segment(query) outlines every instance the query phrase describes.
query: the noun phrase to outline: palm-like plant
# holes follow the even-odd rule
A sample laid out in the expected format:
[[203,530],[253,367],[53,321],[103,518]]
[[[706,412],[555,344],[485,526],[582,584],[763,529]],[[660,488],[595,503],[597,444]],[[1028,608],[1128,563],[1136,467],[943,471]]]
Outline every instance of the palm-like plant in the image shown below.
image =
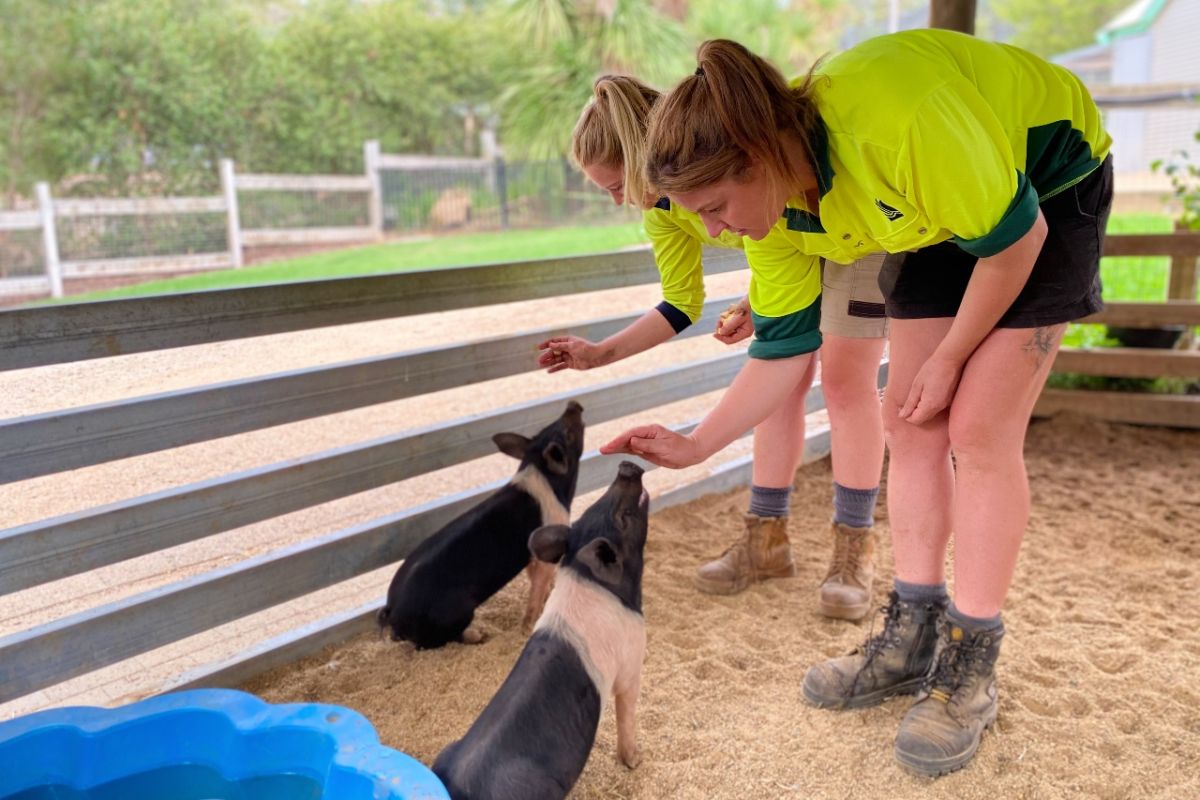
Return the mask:
[[680,25],[662,14],[644,0],[513,0],[508,10],[509,23],[530,48],[527,62],[516,71],[500,101],[505,141],[509,151],[533,157],[557,157],[566,151],[573,123],[591,94],[591,85],[598,76],[608,73],[632,73],[652,84],[663,85],[672,82],[683,73],[689,57],[689,41]]

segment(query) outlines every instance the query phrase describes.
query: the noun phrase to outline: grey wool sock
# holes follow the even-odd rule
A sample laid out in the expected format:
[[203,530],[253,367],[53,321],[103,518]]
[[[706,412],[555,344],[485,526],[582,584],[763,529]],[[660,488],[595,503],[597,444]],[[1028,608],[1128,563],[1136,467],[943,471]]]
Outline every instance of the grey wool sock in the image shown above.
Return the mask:
[[845,487],[834,481],[834,494],[833,498],[834,510],[833,521],[844,525],[857,528],[871,527],[874,523],[874,512],[879,491],[879,486],[869,489],[856,489]]
[[990,617],[982,618],[965,615],[952,602],[947,612],[947,616],[950,620],[969,633],[973,634],[983,631],[992,631],[1004,628],[1000,613]]
[[904,602],[916,605],[937,604],[945,606],[948,601],[948,596],[945,583],[927,585],[925,584],[910,583],[894,578],[894,588],[900,600]]
[[771,488],[752,485],[750,502],[748,512],[761,517],[781,517],[788,516],[791,487],[777,488]]

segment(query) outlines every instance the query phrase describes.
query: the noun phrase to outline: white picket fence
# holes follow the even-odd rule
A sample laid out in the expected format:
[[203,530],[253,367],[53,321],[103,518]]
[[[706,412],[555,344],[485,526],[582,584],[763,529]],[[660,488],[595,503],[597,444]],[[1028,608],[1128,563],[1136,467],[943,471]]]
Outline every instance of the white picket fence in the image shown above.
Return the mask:
[[[380,170],[397,164],[412,165],[426,157],[383,155],[376,140],[364,144],[364,175],[292,175],[237,173],[232,159],[220,161],[221,195],[205,197],[94,198],[82,199],[53,197],[48,183],[36,184],[37,210],[0,211],[0,232],[40,231],[42,268],[35,274],[0,263],[0,296],[64,295],[64,280],[96,276],[141,275],[236,268],[243,266],[243,248],[277,245],[343,243],[377,240],[383,235]],[[60,222],[96,217],[221,214],[226,218],[224,249],[114,258],[60,258]],[[257,191],[362,193],[368,210],[368,224],[324,227],[245,227],[238,200],[239,195]],[[486,159],[469,159],[476,166],[488,164]]]

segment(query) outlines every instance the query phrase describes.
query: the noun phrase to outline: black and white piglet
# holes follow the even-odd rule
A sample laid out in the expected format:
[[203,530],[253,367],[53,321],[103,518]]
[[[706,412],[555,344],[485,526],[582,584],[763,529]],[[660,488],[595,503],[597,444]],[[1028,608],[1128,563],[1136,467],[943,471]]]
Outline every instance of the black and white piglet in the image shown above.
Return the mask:
[[566,524],[575,491],[584,435],[582,407],[572,400],[561,417],[531,438],[515,433],[499,433],[492,438],[502,452],[520,460],[516,474],[505,486],[419,544],[400,566],[389,587],[386,604],[376,615],[380,628],[390,627],[393,640],[411,641],[419,648],[436,648],[452,641],[478,642],[482,638],[476,629],[469,629],[476,608],[502,588],[524,568],[528,568],[531,586],[524,623],[528,630],[541,612],[554,579],[554,566],[530,557],[528,543],[531,532],[545,525]]
[[529,545],[537,559],[559,563],[555,586],[534,631],[508,677],[464,737],[444,748],[432,767],[454,800],[559,800],[568,794],[582,771],[593,746],[602,708],[610,697],[615,698],[618,757],[630,769],[638,764],[635,717],[646,639],[642,605],[643,554],[648,522],[648,497],[642,485],[642,468],[623,461],[611,487],[573,526],[545,526],[532,534]]

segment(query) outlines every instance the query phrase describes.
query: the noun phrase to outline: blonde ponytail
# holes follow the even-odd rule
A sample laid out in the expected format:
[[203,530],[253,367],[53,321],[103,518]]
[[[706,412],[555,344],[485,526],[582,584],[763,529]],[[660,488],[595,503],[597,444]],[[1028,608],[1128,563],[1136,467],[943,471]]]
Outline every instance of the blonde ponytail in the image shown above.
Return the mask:
[[813,71],[809,72],[801,86],[793,89],[778,69],[737,42],[711,39],[700,46],[697,55],[698,67],[695,74],[684,79],[655,105],[648,128],[645,155],[646,180],[665,194],[686,193],[744,172],[756,160],[766,166],[770,180],[793,186],[801,182],[796,163],[786,152],[783,135],[789,132],[799,136],[811,164],[815,160],[809,141],[822,123],[812,97]]
[[622,168],[625,200],[627,204],[643,208],[653,204],[656,199],[645,179],[643,164],[647,126],[651,110],[660,95],[658,91],[632,77],[612,75],[599,78],[593,85],[593,98],[583,110],[572,135],[572,158],[580,168],[595,165]]

